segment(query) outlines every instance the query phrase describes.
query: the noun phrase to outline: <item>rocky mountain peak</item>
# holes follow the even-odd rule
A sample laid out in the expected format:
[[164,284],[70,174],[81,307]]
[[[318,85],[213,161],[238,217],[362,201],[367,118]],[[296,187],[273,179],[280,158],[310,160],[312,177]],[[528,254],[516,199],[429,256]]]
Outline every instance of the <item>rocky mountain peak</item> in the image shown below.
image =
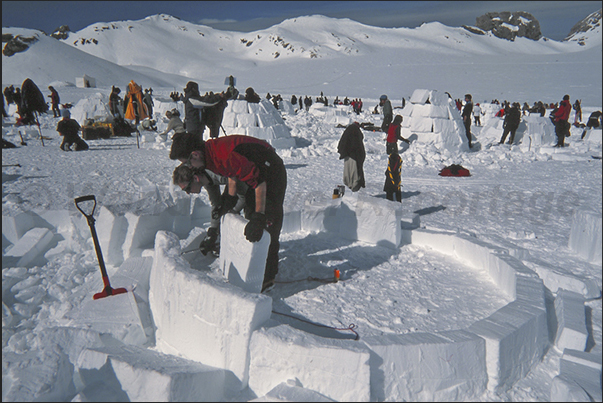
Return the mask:
[[597,10],[599,11],[594,12],[573,26],[568,35],[563,41],[577,41],[580,45],[584,45],[585,38],[583,34],[587,33],[601,26],[602,9]]
[[494,36],[512,41],[517,37],[523,37],[534,40],[539,40],[542,36],[539,23],[534,16],[526,12],[518,11],[516,12],[490,12],[481,16],[476,19],[476,27],[484,31],[491,32]]

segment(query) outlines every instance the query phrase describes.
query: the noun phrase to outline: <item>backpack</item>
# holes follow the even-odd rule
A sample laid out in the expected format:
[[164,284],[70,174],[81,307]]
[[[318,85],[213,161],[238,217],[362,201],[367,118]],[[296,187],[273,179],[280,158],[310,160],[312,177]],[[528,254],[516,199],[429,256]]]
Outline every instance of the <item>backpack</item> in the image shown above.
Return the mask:
[[21,89],[21,106],[22,110],[26,111],[44,113],[49,109],[48,105],[45,100],[44,96],[41,92],[37,86],[31,79],[27,78],[23,83]]
[[449,166],[442,169],[439,174],[441,176],[459,176],[463,177],[467,176],[471,176],[469,170],[457,164],[453,164]]

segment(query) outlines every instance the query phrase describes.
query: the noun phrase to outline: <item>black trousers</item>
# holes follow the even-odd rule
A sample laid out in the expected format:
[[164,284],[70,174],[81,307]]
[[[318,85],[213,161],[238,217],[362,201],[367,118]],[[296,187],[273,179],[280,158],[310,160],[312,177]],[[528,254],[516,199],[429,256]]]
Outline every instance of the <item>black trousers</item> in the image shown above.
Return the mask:
[[[287,176],[284,164],[276,164],[267,169],[266,183],[267,187],[266,197],[265,214],[268,226],[266,230],[270,234],[271,240],[268,252],[264,277],[264,282],[275,279],[278,272],[278,266],[279,258],[278,253],[280,246],[279,238],[283,223],[284,212],[283,206],[287,184]],[[245,216],[248,220],[255,209],[255,189],[250,187],[246,196]]]

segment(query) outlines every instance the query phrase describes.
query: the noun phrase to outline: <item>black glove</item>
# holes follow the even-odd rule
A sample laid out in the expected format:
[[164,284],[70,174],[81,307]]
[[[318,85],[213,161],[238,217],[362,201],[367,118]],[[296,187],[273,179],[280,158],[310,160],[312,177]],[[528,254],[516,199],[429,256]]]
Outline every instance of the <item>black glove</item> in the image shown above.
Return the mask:
[[224,215],[235,207],[238,201],[238,196],[232,196],[225,190],[221,198],[220,204],[216,210],[212,211],[212,219],[218,219]]
[[207,235],[202,241],[199,247],[203,255],[205,255],[216,248],[216,243],[218,239],[219,233],[218,228],[210,227],[207,231]]
[[266,219],[265,214],[256,212],[251,215],[251,219],[247,224],[244,231],[247,240],[251,242],[258,242],[262,238],[263,232],[266,226]]

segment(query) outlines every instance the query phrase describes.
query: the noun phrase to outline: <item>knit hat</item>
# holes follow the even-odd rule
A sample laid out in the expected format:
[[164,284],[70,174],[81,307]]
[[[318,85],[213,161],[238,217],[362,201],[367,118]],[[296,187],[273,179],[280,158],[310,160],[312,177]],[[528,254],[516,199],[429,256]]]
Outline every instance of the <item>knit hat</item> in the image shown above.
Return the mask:
[[380,97],[380,100],[387,100],[387,95],[383,94],[385,95],[381,95]]
[[198,134],[193,134],[186,132],[183,133],[178,133],[174,134],[171,148],[169,158],[173,160],[180,159],[187,159],[193,151],[202,151],[201,155],[204,156],[204,143]]
[[570,98],[570,96],[569,95],[565,95],[563,98],[563,100],[569,100]]
[[63,109],[61,113],[62,117],[66,119],[69,119],[70,117],[70,111],[67,109]]

